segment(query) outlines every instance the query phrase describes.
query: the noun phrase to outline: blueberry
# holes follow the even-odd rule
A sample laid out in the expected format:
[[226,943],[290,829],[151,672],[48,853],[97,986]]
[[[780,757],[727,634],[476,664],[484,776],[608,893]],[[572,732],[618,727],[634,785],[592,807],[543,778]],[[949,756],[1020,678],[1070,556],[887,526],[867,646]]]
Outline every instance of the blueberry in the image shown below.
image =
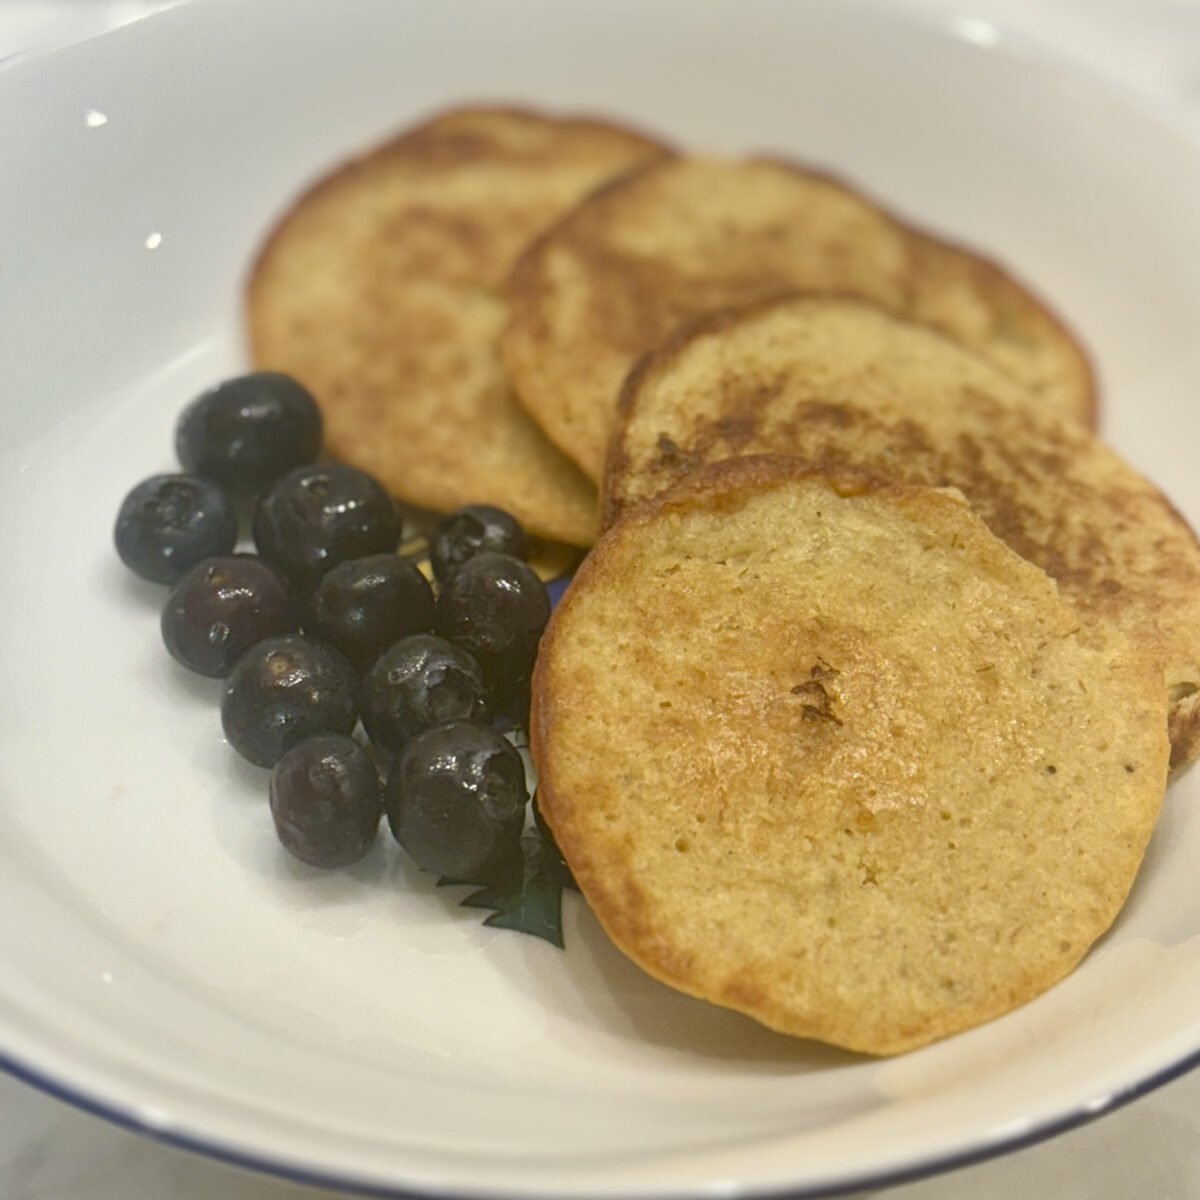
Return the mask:
[[321,450],[322,418],[313,396],[296,380],[276,372],[262,371],[231,379],[202,394],[187,407],[176,424],[176,454],[184,468],[230,485],[261,485],[302,464],[312,462]]
[[527,795],[523,764],[517,751],[499,734],[468,722],[458,721],[425,731],[413,739],[391,769],[385,795],[385,806],[392,834],[419,866],[460,879],[477,878],[518,851]]
[[479,661],[489,685],[496,691],[498,699],[511,694],[527,707],[527,688],[539,641],[551,610],[545,586],[529,565],[509,555],[485,552],[466,561],[443,586],[437,604],[437,629],[442,635],[468,651]]
[[397,754],[421,730],[453,720],[485,721],[489,715],[485,683],[478,663],[465,651],[432,634],[417,634],[401,639],[377,658],[363,681],[361,706],[364,725],[374,744]]
[[237,518],[226,494],[216,482],[194,475],[164,474],[151,477],[134,487],[122,501],[115,526],[114,539],[120,559],[140,577],[158,583],[173,583],[201,559],[229,554],[237,538]]
[[432,630],[434,602],[431,586],[414,564],[403,561],[394,554],[381,554],[342,562],[323,577],[312,599],[310,626],[314,635],[338,647],[361,669],[366,667],[384,650],[405,635]]
[[260,498],[253,517],[253,536],[260,555],[301,585],[315,584],[321,575],[342,561],[393,550],[399,540],[400,526],[392,499],[372,476],[344,464],[324,463],[298,467],[281,478]]
[[293,746],[275,763],[270,782],[270,807],[279,840],[294,856],[313,867],[328,868],[349,865],[363,858],[375,840],[382,811],[382,791],[376,768],[366,750],[345,735],[318,735]]
[[176,583],[169,594],[161,617],[161,631],[167,650],[182,665],[207,676],[224,677],[244,652],[262,639],[294,628],[287,582],[281,574],[254,556],[243,555],[205,560],[195,566]]
[[350,662],[333,646],[292,633],[268,638],[256,644],[240,658],[227,679],[221,710],[222,725],[230,745],[245,758],[259,766],[270,767],[290,748],[319,733],[350,734],[356,719],[356,680]]
[[430,540],[430,558],[435,577],[442,583],[468,559],[484,552],[498,552],[524,559],[528,552],[528,542],[524,529],[508,512],[490,505],[467,505],[447,515],[436,526]]

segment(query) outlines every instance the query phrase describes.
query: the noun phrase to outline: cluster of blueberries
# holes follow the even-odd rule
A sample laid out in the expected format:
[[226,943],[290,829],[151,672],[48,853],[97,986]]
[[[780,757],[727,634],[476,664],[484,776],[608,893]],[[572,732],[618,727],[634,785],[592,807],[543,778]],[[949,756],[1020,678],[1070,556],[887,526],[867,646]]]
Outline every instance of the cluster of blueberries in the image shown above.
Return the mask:
[[[311,394],[285,374],[259,372],[226,381],[193,401],[177,421],[175,450],[184,472],[150,477],[127,494],[117,517],[114,542],[123,562],[142,578],[171,586],[161,618],[162,639],[174,659],[200,674],[226,679],[220,714],[228,743],[252,763],[271,769],[270,806],[280,840],[296,857],[316,867],[352,864],[368,852],[385,812],[393,834],[418,865],[455,878],[478,879],[518,854],[528,795],[521,756],[499,729],[526,724],[536,646],[551,610],[545,586],[526,561],[527,537],[512,516],[492,506],[469,505],[440,520],[429,541],[436,592],[415,564],[395,553],[403,531],[394,502],[374,478],[344,464],[319,462],[323,422]],[[250,513],[255,554],[236,553],[239,508]],[[360,716],[374,753],[351,737]],[[384,786],[375,759],[387,768]]]

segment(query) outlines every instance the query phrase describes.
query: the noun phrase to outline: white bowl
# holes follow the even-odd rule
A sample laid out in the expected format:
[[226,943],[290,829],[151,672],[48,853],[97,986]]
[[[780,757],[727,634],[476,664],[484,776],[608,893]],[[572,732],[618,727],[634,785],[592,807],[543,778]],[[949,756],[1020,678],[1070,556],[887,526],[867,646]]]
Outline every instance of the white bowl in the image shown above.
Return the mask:
[[171,465],[171,425],[184,401],[242,365],[238,302],[248,256],[296,188],[336,160],[431,109],[471,98],[606,111],[699,147],[786,152],[846,174],[918,221],[1002,257],[1067,315],[1093,349],[1103,385],[1104,434],[1199,519],[1200,373],[1200,151],[1185,136],[1089,78],[969,23],[947,28],[871,4],[785,4],[764,0],[629,0],[581,5],[552,0],[352,0],[343,4],[246,0],[187,5],[63,52],[26,58],[0,72],[0,435],[0,486],[6,519],[0,728],[0,1054],[12,1069],[124,1122],[234,1160],[341,1186],[500,1197],[805,1194],[905,1177],[1023,1143],[1100,1112],[1191,1064],[1200,1054],[1199,790],[1194,775],[1173,784],[1141,878],[1115,927],[1065,983],[1005,1019],[893,1061],[875,1062],[785,1038],[656,985],[612,949],[581,902],[567,901],[567,950],[483,926],[383,843],[353,870],[327,877],[291,864],[273,840],[261,773],[240,763],[222,742],[212,683],[185,677],[162,653],[155,619],[162,594],[126,575],[109,546],[116,505],[135,480]]

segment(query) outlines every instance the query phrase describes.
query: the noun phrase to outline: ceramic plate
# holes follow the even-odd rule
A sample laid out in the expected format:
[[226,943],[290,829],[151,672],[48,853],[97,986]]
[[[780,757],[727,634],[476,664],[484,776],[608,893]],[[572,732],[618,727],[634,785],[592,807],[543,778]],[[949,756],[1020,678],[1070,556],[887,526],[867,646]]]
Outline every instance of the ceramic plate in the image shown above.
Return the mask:
[[558,0],[367,0],[321,4],[247,0],[187,5],[60,53],[26,58],[0,72],[0,489],[5,517],[0,747],[0,1053],[15,1070],[159,1136],[282,1172],[356,1188],[495,1197],[741,1196],[862,1186],[995,1152],[1099,1112],[1189,1063],[1200,1051],[1199,777],[1174,783],[1142,874],[1117,924],[1066,982],[1012,1015],[919,1052],[881,1063],[779,1037],[738,1016],[671,993],[623,960],[576,896],[566,901],[566,949],[484,925],[382,842],[358,868],[325,876],[291,863],[276,844],[265,804],[265,774],[240,763],[222,742],[213,684],[174,668],[158,643],[158,591],[127,576],[110,548],[111,524],[123,492],[142,476],[171,467],[172,423],[183,402],[243,364],[238,302],[248,256],[295,190],[329,164],[429,110],[463,100],[491,99],[607,112],[710,150],[787,152],[849,176],[921,223],[1000,255],[1066,314],[1093,348],[1104,392],[1104,435],[1200,520],[1200,341],[1200,154],[1195,144],[1130,101],[976,21],[935,26],[881,5],[647,0],[565,5]]

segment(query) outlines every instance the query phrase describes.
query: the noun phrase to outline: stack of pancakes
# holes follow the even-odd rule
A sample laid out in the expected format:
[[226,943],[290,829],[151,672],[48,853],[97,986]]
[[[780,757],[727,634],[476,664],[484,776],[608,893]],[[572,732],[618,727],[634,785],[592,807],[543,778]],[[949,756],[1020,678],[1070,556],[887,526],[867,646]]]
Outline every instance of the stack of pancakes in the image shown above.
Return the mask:
[[323,403],[331,452],[376,474],[403,500],[439,510],[481,500],[507,507],[537,535],[587,546],[605,528],[551,621],[535,675],[532,741],[542,809],[594,912],[617,944],[653,976],[781,1030],[876,1054],[906,1050],[1011,1010],[1063,977],[1112,921],[1132,884],[1162,799],[1168,771],[1200,753],[1200,544],[1168,500],[1093,436],[1096,402],[1088,360],[1061,321],[998,265],[914,229],[836,179],[773,160],[721,161],[675,154],[651,139],[602,122],[475,108],[442,115],[346,167],[306,194],[269,240],[251,279],[249,319],[256,362],[300,377]]

